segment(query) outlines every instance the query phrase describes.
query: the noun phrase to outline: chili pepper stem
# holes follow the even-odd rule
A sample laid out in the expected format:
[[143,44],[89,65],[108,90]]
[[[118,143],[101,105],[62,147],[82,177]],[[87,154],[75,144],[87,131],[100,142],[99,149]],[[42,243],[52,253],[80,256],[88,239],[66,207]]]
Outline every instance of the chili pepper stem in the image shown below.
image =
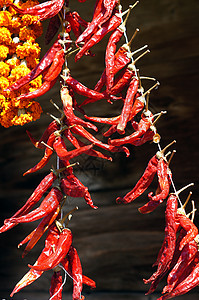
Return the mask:
[[[67,228],[68,222],[69,222],[72,217],[72,213],[77,210],[78,210],[78,207],[77,206],[73,209],[63,217],[61,221],[58,222],[63,226],[64,223],[67,218],[69,219],[66,225]],[[69,218],[70,215],[70,219]]]
[[195,207],[195,203],[192,199],[192,213],[191,211],[192,215],[191,219],[192,223],[194,221],[195,213],[197,210]]
[[[145,107],[145,111],[148,111],[149,107],[149,101],[150,93],[149,91],[146,95],[146,102]],[[144,95],[143,96],[144,98]]]
[[194,183],[191,183],[187,185],[182,188],[175,193],[177,195],[178,195],[183,191],[189,187],[194,185]]
[[135,59],[133,63],[135,64],[138,60],[151,51],[149,49],[147,50]]
[[161,111],[156,119],[153,121],[152,126],[154,126],[154,125],[162,115],[167,113],[167,111]]
[[171,151],[169,151],[166,155],[165,153],[165,158],[167,158],[167,155],[168,157],[171,153]]
[[154,81],[158,81],[156,79],[152,77],[142,76],[141,75],[140,79],[145,79]]
[[176,140],[175,140],[173,141],[169,144],[166,146],[164,146],[166,147],[162,149],[161,152],[163,155],[164,153],[169,147],[175,143],[176,143]]
[[176,150],[173,150],[170,157],[168,161],[168,166],[169,166],[173,157],[176,152]]
[[161,84],[158,82],[157,83],[147,90],[143,95],[144,96],[148,94],[149,93],[151,93],[149,92],[155,88]]
[[43,141],[41,141],[41,144],[45,145],[45,146],[53,151],[54,151],[54,149]]
[[137,27],[134,33],[131,38],[127,44],[128,47],[130,47],[132,43],[132,42],[135,38],[137,34],[139,31],[139,30]]

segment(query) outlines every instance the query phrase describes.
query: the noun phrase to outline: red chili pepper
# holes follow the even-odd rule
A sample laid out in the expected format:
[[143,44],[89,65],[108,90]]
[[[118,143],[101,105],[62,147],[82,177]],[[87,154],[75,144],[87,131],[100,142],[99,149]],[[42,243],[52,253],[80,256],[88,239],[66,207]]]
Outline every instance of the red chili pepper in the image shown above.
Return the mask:
[[[125,100],[124,99],[124,104],[119,121],[118,125],[117,126],[117,130],[119,133],[123,133],[130,115],[132,106],[135,99],[135,94],[136,96],[139,84],[139,80],[137,78],[133,78],[128,88]],[[151,123],[150,124],[151,126]]]
[[82,286],[83,282],[82,277],[82,268],[80,260],[76,249],[72,246],[71,246],[70,250],[68,253],[68,257],[71,268],[71,273],[73,280],[73,300],[76,300],[83,299],[81,294],[82,290]]
[[[40,263],[48,257],[49,257],[53,254],[53,250],[57,243],[59,238],[59,234],[58,230],[54,224],[53,223],[49,229],[48,234],[45,241],[45,246],[42,252],[38,258],[34,265],[40,264]],[[11,297],[16,293],[20,291],[23,288],[29,285],[37,279],[42,275],[43,271],[37,271],[33,269],[32,269],[28,271],[21,280],[17,283],[10,296]]]
[[60,203],[63,197],[62,193],[57,187],[53,187],[46,197],[44,199],[40,205],[39,207],[25,215],[18,217],[14,217],[10,219],[10,222],[12,222],[16,224],[22,223],[26,223],[35,221],[40,219],[50,214],[56,210]]
[[47,271],[57,266],[68,253],[69,250],[71,246],[72,240],[72,235],[71,231],[67,228],[64,228],[60,234],[58,242],[55,248],[55,252],[49,257],[44,260],[39,264],[33,266],[31,265],[27,265],[31,268],[38,271]]
[[66,177],[61,179],[61,188],[66,195],[72,197],[84,197],[85,200],[87,204],[91,207],[95,209],[99,208],[98,207],[94,205],[87,187],[86,187],[81,183],[77,177],[72,174],[67,176]]
[[[30,234],[30,238],[31,237],[25,249],[22,255],[22,258],[24,258],[27,253],[30,252],[35,245],[42,236],[55,220],[57,217],[60,211],[60,206],[58,206],[57,209],[42,219],[42,220],[37,227],[33,232],[33,234]],[[27,241],[22,241],[18,246],[19,247],[24,243]]]
[[97,127],[94,125],[88,122],[86,122],[80,118],[76,116],[75,115],[73,111],[73,100],[69,93],[69,92],[68,88],[64,86],[64,87],[61,88],[61,98],[63,105],[63,109],[66,117],[65,124],[66,122],[67,126],[80,125],[90,128],[96,131],[98,131]]
[[4,221],[4,225],[0,228],[0,233],[4,232],[12,228],[18,224],[11,223],[13,222],[9,221],[13,218],[20,217],[28,213],[35,204],[37,204],[47,190],[51,187],[53,183],[56,179],[57,178],[55,174],[52,172],[45,176],[44,178],[39,184],[32,194],[23,206],[23,207],[18,210],[11,218],[7,219]]
[[45,70],[49,68],[49,67],[52,63],[56,53],[60,50],[62,49],[62,47],[59,43],[58,40],[60,37],[59,35],[58,38],[52,46],[47,52],[44,56],[32,71],[25,76],[19,79],[5,90],[6,91],[13,91],[17,90],[37,77],[42,74]]
[[69,75],[66,77],[62,76],[66,84],[72,88],[73,90],[74,91],[81,95],[94,99],[97,101],[102,99],[106,99],[107,98],[107,94],[105,93],[100,93],[91,89],[90,89],[75,79]]
[[153,115],[150,111],[146,111],[149,112],[147,115],[143,113],[141,117],[141,119],[139,123],[138,124],[138,128],[135,132],[130,135],[120,139],[117,139],[109,140],[109,143],[110,145],[119,146],[129,143],[130,144],[137,140],[139,138],[150,129],[151,125],[152,125]]
[[80,25],[81,26],[85,28],[87,27],[89,23],[83,19],[82,19],[78,13],[79,12],[74,11],[73,13],[72,11],[72,15],[73,17]]
[[[129,46],[127,44],[123,44],[116,53],[115,56],[114,63],[113,74],[114,76],[123,68],[128,64],[131,62],[131,58],[129,54],[130,50]],[[99,80],[95,86],[94,90],[99,91],[102,89],[106,82],[106,69],[105,69],[102,74]]]
[[105,144],[100,141],[97,139],[87,131],[80,125],[70,128],[72,132],[81,136],[93,143],[95,145],[103,149],[107,150],[111,152],[125,152],[127,157],[130,155],[128,148],[121,146],[123,147],[116,147],[111,145]]
[[157,170],[158,162],[161,157],[161,152],[157,152],[150,160],[142,176],[137,183],[133,189],[123,197],[119,197],[116,199],[117,203],[129,203],[133,201],[142,194],[144,193],[144,192],[149,186],[153,180],[154,177],[157,172]]
[[[174,297],[182,295],[188,292],[192,289],[196,287],[199,283],[199,263],[195,264],[195,265],[193,269],[187,277],[175,287],[175,289],[169,293],[166,294],[157,299],[159,300],[164,300],[174,298]],[[185,271],[186,273],[186,270]]]
[[[45,44],[48,45],[54,37],[55,35],[58,31],[60,27],[61,23],[60,19],[57,13],[55,16],[50,19],[48,25],[45,35]],[[68,34],[70,30],[67,30],[67,32]]]
[[53,120],[48,126],[42,135],[42,136],[37,142],[37,140],[33,138],[32,134],[27,130],[26,131],[26,132],[28,135],[31,141],[36,148],[44,149],[46,146],[41,142],[47,143],[49,136],[54,132],[60,129],[60,125],[58,124],[56,120]]
[[191,220],[185,215],[178,213],[177,212],[176,218],[177,222],[179,222],[182,228],[183,227],[185,229],[187,233],[185,237],[184,237],[180,243],[180,248],[178,249],[182,250],[185,245],[189,242],[195,238],[198,233],[198,229],[197,228]]
[[31,173],[35,172],[43,168],[48,162],[53,153],[53,148],[52,148],[56,138],[57,138],[56,133],[57,132],[53,132],[49,137],[47,143],[47,144],[43,158],[33,167],[24,173],[23,176],[24,176]]
[[55,150],[58,157],[62,160],[67,160],[67,161],[75,157],[87,152],[89,150],[94,146],[92,145],[87,145],[83,147],[79,148],[69,151],[67,149],[64,141],[62,137],[60,136],[58,137],[57,137],[53,145],[54,150]]
[[167,278],[167,286],[164,287],[163,292],[164,293],[169,293],[174,289],[176,284],[184,271],[192,261],[198,251],[198,246],[195,240],[193,240],[186,244],[182,250],[181,254],[176,264],[173,268],[169,274]]
[[[91,38],[87,41],[76,55],[75,57],[75,61],[78,61],[83,55],[95,45],[103,39],[103,37],[111,31],[117,28],[121,23],[121,17],[119,14],[115,14],[107,21],[103,24],[102,24],[101,28],[96,31]],[[99,16],[98,14],[97,18]],[[99,25],[99,22],[98,23]]]
[[22,9],[12,3],[9,3],[10,6],[15,9],[18,13],[23,14],[27,14],[40,17],[39,18],[38,21],[42,21],[46,19],[51,18],[57,14],[59,13],[59,12],[62,8],[64,4],[64,0],[50,0],[52,1],[48,1],[25,9]]
[[158,264],[157,271],[147,280],[143,279],[145,284],[151,282],[151,286],[147,294],[149,294],[153,292],[157,286],[157,284],[166,272],[169,268],[174,254],[176,242],[176,223],[175,221],[177,212],[177,208],[178,204],[177,197],[175,194],[170,194],[169,199],[168,197],[165,215],[166,224],[165,229],[165,236],[163,244],[164,244],[163,250]]
[[76,38],[77,38],[82,34],[82,30],[80,25],[77,19],[75,18],[74,17],[72,13],[68,7],[67,10],[65,17],[65,20],[70,23],[72,30]]
[[171,173],[169,169],[168,171],[168,163],[163,159],[165,158],[161,158],[158,162],[157,169],[157,173],[158,179],[159,189],[157,194],[153,196],[153,192],[149,192],[148,196],[150,200],[149,202],[137,210],[140,210],[138,211],[144,214],[149,213],[151,212],[161,204],[167,197],[169,193],[171,181],[170,179]]
[[49,292],[50,294],[51,300],[62,300],[62,278],[61,271],[54,271],[51,279],[51,284]]

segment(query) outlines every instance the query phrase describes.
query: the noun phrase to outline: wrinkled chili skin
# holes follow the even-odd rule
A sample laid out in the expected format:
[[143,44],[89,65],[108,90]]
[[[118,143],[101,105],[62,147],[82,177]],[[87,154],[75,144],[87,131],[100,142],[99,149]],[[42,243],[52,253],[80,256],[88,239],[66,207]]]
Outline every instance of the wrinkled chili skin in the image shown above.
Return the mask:
[[185,237],[183,237],[182,241],[180,243],[180,248],[179,248],[181,251],[186,244],[187,243],[194,239],[198,233],[198,229],[197,228],[194,224],[189,218],[182,214],[179,214],[179,212],[176,216],[176,221],[180,223],[181,227],[183,227],[186,231],[187,233]]
[[45,176],[43,180],[42,180],[29,198],[26,202],[11,218],[7,219],[4,221],[4,225],[0,228],[0,233],[4,232],[16,226],[16,224],[12,223],[11,220],[13,218],[19,217],[24,215],[28,213],[35,204],[37,204],[46,191],[52,186],[53,182],[57,179],[56,175],[52,172],[49,173],[49,174]]
[[[59,233],[57,228],[53,223],[49,228],[47,236],[45,240],[45,246],[37,260],[34,265],[40,264],[40,263],[48,257],[50,257],[53,253],[53,249],[56,245],[58,241],[59,237]],[[37,279],[42,275],[43,271],[37,271],[33,269],[32,269],[28,271],[21,280],[17,283],[10,296],[11,297],[16,293],[20,291],[23,288],[29,285]]]
[[56,246],[55,251],[52,255],[42,262],[41,263],[34,266],[29,265],[30,268],[41,271],[47,271],[55,267],[61,262],[63,258],[67,255],[72,243],[72,235],[71,231],[67,228],[64,228],[60,234],[58,242]]
[[26,75],[19,79],[5,90],[6,91],[13,91],[17,90],[34,79],[40,75],[50,66],[53,61],[54,57],[57,52],[58,51],[62,49],[62,46],[59,44],[58,39],[61,37],[58,37],[58,38],[40,61],[32,71]]
[[54,37],[55,35],[58,31],[61,25],[61,22],[59,17],[57,13],[55,16],[50,19],[48,25],[45,35],[45,44],[48,45]]
[[123,107],[119,121],[117,126],[117,130],[119,133],[123,133],[129,119],[135,96],[136,96],[139,85],[139,81],[137,78],[133,78],[129,85]]
[[150,160],[148,164],[146,169],[145,169],[144,173],[137,183],[134,188],[123,197],[118,197],[116,200],[117,203],[125,203],[125,204],[129,203],[133,201],[143,193],[149,186],[153,180],[154,177],[157,171],[158,160],[157,155],[154,155]]
[[49,136],[54,132],[60,129],[60,125],[58,124],[56,120],[53,120],[48,126],[44,132],[41,137],[38,141],[32,137],[31,133],[27,130],[26,131],[26,132],[28,135],[31,141],[36,148],[44,149],[46,146],[41,142],[47,143]]
[[118,15],[113,15],[110,20],[109,20],[102,25],[100,29],[98,29],[96,33],[84,44],[80,51],[76,54],[75,59],[75,61],[77,61],[89,50],[95,45],[101,41],[106,34],[118,27],[121,23],[121,17],[117,16]]
[[177,197],[175,194],[170,194],[170,195],[167,201],[165,216],[166,225],[165,228],[165,236],[163,244],[164,245],[162,251],[161,256],[159,259],[157,270],[148,280],[144,279],[145,284],[150,282],[152,283],[150,288],[147,294],[149,294],[153,292],[157,286],[157,282],[159,283],[160,279],[168,270],[172,261],[175,249],[176,241],[176,224],[175,220],[177,212],[177,208],[178,204]]
[[56,187],[53,187],[46,197],[44,199],[40,205],[39,207],[32,211],[27,214],[20,217],[15,217],[10,219],[10,221],[16,224],[22,223],[26,223],[35,221],[40,219],[46,216],[52,212],[56,210],[60,203],[63,197],[63,195],[61,191]]
[[184,247],[177,262],[173,268],[170,272],[167,278],[167,286],[164,287],[163,292],[164,293],[169,293],[174,289],[176,284],[182,275],[182,274],[186,268],[191,263],[195,256],[198,251],[198,246],[195,240],[192,240],[184,246]]
[[54,272],[51,279],[51,285],[49,290],[50,296],[52,300],[62,300],[62,278],[61,271],[60,271],[55,272],[54,270]]
[[72,246],[71,245],[70,251],[69,249],[68,256],[69,262],[71,266],[71,272],[73,280],[73,300],[77,300],[81,299],[81,295],[83,282],[82,275],[82,268],[80,260],[76,249]]

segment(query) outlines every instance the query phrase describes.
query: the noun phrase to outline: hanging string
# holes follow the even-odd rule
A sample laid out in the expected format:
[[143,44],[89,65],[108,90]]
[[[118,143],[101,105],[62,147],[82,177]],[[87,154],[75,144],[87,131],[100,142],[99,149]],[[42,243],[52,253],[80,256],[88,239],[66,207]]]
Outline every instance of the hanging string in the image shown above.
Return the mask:
[[59,266],[63,271],[64,269],[64,280],[62,284],[55,294],[51,297],[48,299],[51,300],[61,291],[59,290],[62,290],[64,285],[65,285],[67,277],[67,275],[69,275],[64,268],[60,265]]

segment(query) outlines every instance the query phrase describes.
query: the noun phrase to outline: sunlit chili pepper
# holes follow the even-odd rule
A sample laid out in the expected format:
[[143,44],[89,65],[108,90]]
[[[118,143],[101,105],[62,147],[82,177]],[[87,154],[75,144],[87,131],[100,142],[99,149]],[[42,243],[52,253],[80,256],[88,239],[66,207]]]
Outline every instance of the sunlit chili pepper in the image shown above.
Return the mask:
[[35,172],[41,169],[47,164],[51,157],[54,151],[53,152],[53,148],[52,148],[56,138],[57,137],[56,132],[53,132],[49,137],[47,141],[45,152],[43,158],[33,167],[24,173],[23,176],[24,176],[31,173]]
[[[128,88],[126,96],[120,118],[117,126],[117,130],[119,133],[123,133],[130,115],[132,106],[135,99],[134,99],[138,89],[139,84],[139,80],[137,78],[133,78]],[[150,123],[149,128],[151,124],[152,123]],[[144,128],[144,125],[143,126]],[[146,133],[146,130],[145,131]]]
[[150,160],[142,176],[137,183],[134,188],[123,197],[119,197],[115,200],[119,203],[129,203],[133,201],[142,194],[144,193],[144,192],[150,185],[153,180],[154,177],[157,172],[157,168],[159,159],[162,157],[162,153],[161,152],[157,152]]
[[75,157],[87,152],[89,150],[94,146],[92,145],[87,145],[83,147],[78,148],[70,151],[67,150],[65,143],[62,137],[60,136],[58,137],[57,137],[53,145],[54,150],[55,150],[58,157],[62,160],[67,160],[67,161]]
[[55,187],[54,186],[51,190],[41,203],[39,207],[25,215],[18,217],[14,217],[10,219],[10,222],[12,222],[16,224],[32,222],[40,219],[50,214],[56,210],[60,203],[63,197],[63,195],[59,188]]
[[48,50],[44,56],[32,71],[26,75],[19,79],[5,90],[6,91],[13,91],[17,90],[34,79],[40,75],[49,68],[49,67],[52,63],[56,53],[60,50],[62,49],[62,47],[58,41],[60,37],[59,35],[58,38],[54,43],[50,49]]
[[23,14],[27,14],[36,16],[40,17],[37,19],[40,21],[42,21],[46,19],[51,18],[57,14],[62,8],[64,4],[64,0],[53,0],[45,2],[25,9],[22,9],[10,2],[9,5],[17,11],[18,13]]
[[[67,273],[70,273],[68,274],[72,277],[71,265],[70,265],[68,256],[66,256],[61,262],[60,264],[63,266]],[[86,285],[87,285],[93,289],[96,288],[96,284],[95,281],[86,276],[82,274],[82,283]]]
[[[49,257],[53,254],[53,250],[57,243],[59,238],[60,233],[59,232],[57,228],[53,223],[49,229],[45,242],[45,246],[42,252],[38,258],[34,265],[40,264],[40,263],[48,257]],[[42,275],[43,271],[37,271],[33,269],[32,269],[28,271],[21,280],[17,283],[10,296],[11,297],[16,293],[20,291],[23,288],[31,284],[32,283]]]
[[7,219],[4,221],[4,225],[0,228],[0,233],[4,232],[12,228],[18,224],[11,223],[13,222],[9,221],[13,218],[19,217],[24,215],[28,213],[35,204],[37,204],[47,190],[52,186],[53,182],[57,179],[56,175],[52,172],[49,173],[49,174],[45,176],[43,180],[42,180],[29,198],[23,206],[23,207],[18,210],[11,218]]
[[98,207],[94,205],[87,187],[86,187],[81,183],[77,177],[72,174],[61,179],[61,188],[63,191],[67,196],[76,197],[84,197],[85,200],[87,204],[91,207],[95,209]]
[[187,234],[186,235],[182,240],[180,243],[180,248],[178,249],[182,250],[184,246],[196,237],[198,233],[198,229],[197,228],[194,224],[187,216],[180,213],[177,213],[176,218],[177,222],[179,222],[181,226],[182,227],[186,230]]
[[157,207],[166,199],[169,194],[169,193],[171,182],[170,178],[171,174],[170,170],[168,168],[168,163],[163,159],[165,158],[161,158],[158,162],[157,169],[158,182],[159,190],[157,194],[153,196],[153,192],[149,192],[148,196],[150,200],[148,203],[143,206],[139,208],[139,211],[144,214],[146,213],[150,213],[151,212]]
[[[26,257],[25,256],[35,245],[42,236],[53,222],[54,222],[58,215],[60,211],[60,206],[58,206],[56,210],[57,211],[54,211],[42,219],[42,220],[34,231],[34,233],[29,235],[31,235],[31,237],[22,255],[22,257]],[[19,248],[23,242],[23,241],[18,245]]]
[[79,256],[78,255],[77,251],[72,245],[68,253],[68,257],[71,268],[71,273],[73,280],[73,300],[76,300],[83,299],[81,295],[83,282],[82,275],[82,268]]
[[75,115],[73,111],[73,100],[69,93],[69,91],[67,87],[65,86],[63,86],[60,91],[62,103],[63,103],[63,109],[66,117],[65,124],[66,122],[67,126],[80,125],[90,128],[96,131],[98,131],[97,127],[94,125],[88,122],[86,122],[80,118],[76,116]]
[[152,283],[150,288],[147,294],[149,294],[155,290],[156,286],[156,282],[159,282],[159,280],[165,273],[169,268],[172,260],[175,249],[176,241],[176,225],[175,218],[176,218],[178,202],[177,197],[175,194],[170,194],[169,199],[168,197],[165,215],[165,222],[166,220],[165,230],[164,247],[158,264],[157,271],[147,280],[143,279],[145,284],[150,282]]
[[[173,298],[184,294],[188,292],[192,289],[199,285],[199,263],[195,264],[194,262],[194,266],[191,271],[186,278],[177,285],[171,292],[164,295],[157,299],[160,300],[165,300]],[[189,270],[189,266],[187,269]],[[185,271],[186,273],[186,268]]]
[[36,148],[44,149],[46,146],[45,147],[44,143],[47,143],[49,136],[54,132],[60,129],[60,125],[58,124],[56,120],[53,120],[48,126],[44,132],[39,140],[37,141],[27,129],[26,132],[28,135],[31,141]]
[[76,38],[78,38],[82,33],[81,25],[82,26],[86,28],[88,25],[88,23],[82,19],[78,13],[76,12],[71,12],[71,11],[67,6],[66,11],[65,20],[69,22],[71,26],[73,32]]
[[25,94],[20,95],[17,99],[20,100],[33,99],[39,97],[43,95],[47,92],[53,87],[57,80],[62,69],[62,67],[65,61],[64,54],[64,50],[62,49],[56,53],[54,58],[53,62],[46,73],[43,78],[43,82],[41,86],[37,89],[31,92],[29,92]]
[[73,17],[76,21],[77,19],[77,21],[80,25],[81,26],[85,28],[88,26],[88,22],[81,18],[78,12],[77,11],[73,11],[72,14]]
[[198,246],[195,240],[193,240],[186,244],[182,250],[181,254],[176,264],[173,268],[169,274],[167,278],[167,286],[164,287],[163,292],[164,293],[170,293],[174,288],[178,280],[186,268],[191,263],[195,256],[198,251]]
[[29,265],[28,264],[29,267],[39,271],[46,271],[52,269],[58,265],[61,261],[68,253],[69,250],[71,246],[72,240],[72,235],[71,230],[67,229],[69,228],[65,228],[61,231],[58,242],[55,248],[55,252],[49,257],[44,260],[39,264],[33,266]]
[[106,34],[115,29],[120,25],[121,21],[121,19],[120,14],[116,14],[112,16],[106,23],[102,24],[101,28],[96,31],[91,38],[87,41],[76,55],[75,57],[75,61],[77,61],[89,50],[95,45],[101,41]]
[[128,149],[128,148],[121,146],[123,147],[116,147],[111,145],[105,144],[100,141],[97,139],[80,125],[70,128],[72,129],[70,130],[74,133],[79,135],[88,140],[95,145],[103,149],[107,150],[111,152],[125,152],[127,157],[128,155],[129,157],[130,153]]
[[144,113],[142,113],[141,119],[138,124],[138,129],[133,133],[128,136],[124,137],[125,138],[109,140],[109,143],[110,145],[119,146],[129,143],[130,144],[137,140],[137,138],[139,138],[148,130],[149,130],[152,124],[153,119],[153,115],[149,110]]
[[72,88],[73,90],[74,91],[81,95],[94,99],[99,100],[103,99],[107,99],[107,95],[106,93],[102,93],[95,91],[91,89],[90,89],[75,79],[69,75],[67,76],[60,76],[64,79],[65,83],[66,84]]
[[61,271],[54,271],[51,279],[51,285],[49,291],[51,299],[52,300],[62,300],[62,278]]

